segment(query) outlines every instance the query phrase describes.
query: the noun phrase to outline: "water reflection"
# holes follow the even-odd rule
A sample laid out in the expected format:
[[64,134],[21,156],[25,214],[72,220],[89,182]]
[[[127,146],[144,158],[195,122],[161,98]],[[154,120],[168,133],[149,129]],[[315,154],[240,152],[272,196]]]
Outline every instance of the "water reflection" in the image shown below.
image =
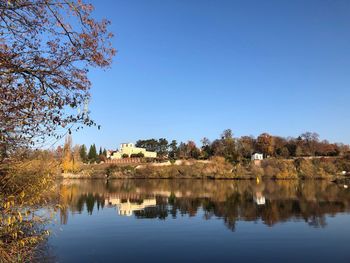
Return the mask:
[[116,209],[116,216],[133,216],[137,218],[155,218],[164,220],[170,217],[175,218],[182,215],[196,216],[199,210],[204,210],[204,219],[221,218],[229,229],[235,230],[237,221],[261,221],[268,226],[272,226],[277,223],[292,220],[304,220],[309,226],[320,227],[326,227],[325,216],[350,211],[350,191],[327,181],[273,181],[260,182],[250,181],[213,181],[191,180],[115,180],[107,182],[102,180],[70,180],[61,182],[60,188],[61,198],[60,202],[65,208],[60,211],[61,224],[67,224],[69,213],[81,213],[85,211],[91,215],[97,210],[111,208]]
[[157,203],[155,198],[145,199],[141,199],[137,197],[133,198],[122,198],[117,194],[118,195],[112,194],[114,195],[107,195],[109,196],[105,199],[105,203],[107,203],[109,207],[116,207],[118,211],[118,214],[124,216],[130,216],[134,213],[133,212],[145,210],[148,207],[155,207]]

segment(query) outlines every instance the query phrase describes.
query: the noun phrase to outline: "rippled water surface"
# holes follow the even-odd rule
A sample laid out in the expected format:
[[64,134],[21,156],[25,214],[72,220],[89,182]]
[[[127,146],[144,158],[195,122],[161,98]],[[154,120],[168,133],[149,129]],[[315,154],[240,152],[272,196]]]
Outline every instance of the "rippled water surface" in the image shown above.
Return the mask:
[[350,262],[350,190],[338,185],[324,181],[269,181],[265,182],[245,181],[159,180],[115,180],[107,182],[103,180],[71,180],[60,183],[60,203],[65,207],[58,213],[49,242],[50,255],[55,262],[247,262]]

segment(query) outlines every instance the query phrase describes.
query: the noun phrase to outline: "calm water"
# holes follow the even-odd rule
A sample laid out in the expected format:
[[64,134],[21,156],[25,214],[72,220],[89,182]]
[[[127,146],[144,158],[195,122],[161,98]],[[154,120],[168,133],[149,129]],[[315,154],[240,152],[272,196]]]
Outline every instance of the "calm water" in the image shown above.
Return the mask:
[[56,222],[52,228],[54,233],[49,240],[49,247],[55,262],[247,262],[350,262],[350,190],[334,184],[322,181],[280,181],[276,182],[234,181],[168,180],[118,180],[107,182],[100,180],[71,180],[62,182],[60,188],[61,198],[60,202],[67,207],[58,213]]

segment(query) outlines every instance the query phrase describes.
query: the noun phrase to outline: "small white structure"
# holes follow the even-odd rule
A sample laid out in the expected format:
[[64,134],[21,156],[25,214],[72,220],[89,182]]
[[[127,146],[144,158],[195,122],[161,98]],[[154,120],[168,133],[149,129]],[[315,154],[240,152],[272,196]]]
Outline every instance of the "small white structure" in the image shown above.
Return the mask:
[[258,160],[263,160],[263,154],[259,153],[254,153],[251,157],[252,162],[253,161]]

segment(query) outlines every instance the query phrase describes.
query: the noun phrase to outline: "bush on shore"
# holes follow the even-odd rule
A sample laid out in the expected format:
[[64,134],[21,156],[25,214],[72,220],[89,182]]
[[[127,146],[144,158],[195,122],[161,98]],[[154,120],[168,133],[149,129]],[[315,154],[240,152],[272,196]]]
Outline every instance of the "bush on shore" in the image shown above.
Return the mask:
[[58,173],[60,169],[59,163],[53,157],[51,152],[47,151],[43,152],[35,152],[28,155],[26,154],[20,156],[24,158],[19,162],[14,161],[0,166],[0,262],[29,262],[33,259],[35,248],[45,239],[48,233],[44,228],[43,223],[49,218],[44,215],[39,216],[35,211],[36,208],[46,204],[54,195],[54,174]]
[[267,159],[263,161],[261,166],[263,170],[263,175],[270,178],[275,179],[296,179],[298,178],[298,174],[296,168],[293,163],[293,162],[289,160],[273,159]]
[[315,179],[326,178],[330,178],[335,176],[340,171],[332,161],[324,159],[305,159],[301,158],[294,161],[299,177],[303,179],[308,178]]

